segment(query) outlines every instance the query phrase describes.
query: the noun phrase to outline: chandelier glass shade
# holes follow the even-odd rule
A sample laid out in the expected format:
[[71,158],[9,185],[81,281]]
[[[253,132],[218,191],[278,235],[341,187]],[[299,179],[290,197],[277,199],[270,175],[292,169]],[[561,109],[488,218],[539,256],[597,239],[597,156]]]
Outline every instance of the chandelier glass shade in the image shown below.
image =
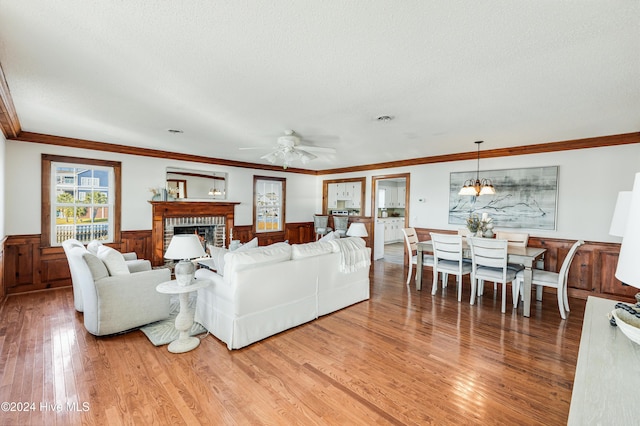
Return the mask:
[[480,180],[479,175],[480,146],[483,141],[475,141],[478,147],[477,160],[477,171],[475,180],[471,179],[466,180],[463,186],[459,192],[459,195],[468,196],[493,195],[495,194],[495,189],[490,179],[484,179]]

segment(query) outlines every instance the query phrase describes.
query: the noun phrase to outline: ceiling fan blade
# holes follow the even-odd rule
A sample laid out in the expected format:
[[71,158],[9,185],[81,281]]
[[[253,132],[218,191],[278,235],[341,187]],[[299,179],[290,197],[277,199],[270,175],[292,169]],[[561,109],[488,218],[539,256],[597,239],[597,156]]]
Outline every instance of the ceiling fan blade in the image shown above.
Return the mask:
[[335,148],[325,147],[319,147],[303,145],[298,145],[297,144],[296,149],[302,149],[310,152],[327,153],[336,153],[336,149]]
[[242,150],[272,150],[275,148],[271,147],[240,147],[237,149]]

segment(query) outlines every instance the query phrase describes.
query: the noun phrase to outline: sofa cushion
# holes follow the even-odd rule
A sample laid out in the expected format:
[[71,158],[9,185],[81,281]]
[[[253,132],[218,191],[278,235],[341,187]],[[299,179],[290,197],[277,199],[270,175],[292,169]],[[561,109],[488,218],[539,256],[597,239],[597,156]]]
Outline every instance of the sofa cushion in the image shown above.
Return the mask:
[[244,244],[235,250],[233,251],[239,251],[241,252],[249,250],[258,247],[258,238],[254,237],[252,240]]
[[104,263],[95,255],[88,251],[83,254],[83,258],[90,270],[94,281],[97,281],[110,275]]
[[114,249],[110,247],[102,245],[98,249],[97,257],[104,263],[109,272],[110,276],[123,275],[127,275],[131,273],[128,268],[125,260],[121,253]]
[[219,275],[223,275],[224,271],[225,263],[224,258],[226,254],[230,252],[228,249],[221,247],[217,247],[210,245],[208,247],[211,258],[214,264],[214,268]]
[[97,255],[97,254],[99,247],[103,245],[100,241],[96,240],[93,240],[89,243],[88,243],[86,247],[89,252],[95,255]]
[[224,257],[225,264],[224,269],[224,275],[226,279],[236,272],[268,264],[283,262],[291,259],[291,246],[286,243],[282,242],[263,247],[257,247],[253,249],[241,251],[237,250],[227,253]]
[[319,239],[319,241],[326,242],[324,241],[329,241],[340,238],[338,234],[334,233],[336,232],[334,231],[328,233]]
[[301,259],[331,253],[333,249],[332,245],[327,241],[319,241],[303,244],[295,244],[291,246],[292,248],[291,256],[292,260]]

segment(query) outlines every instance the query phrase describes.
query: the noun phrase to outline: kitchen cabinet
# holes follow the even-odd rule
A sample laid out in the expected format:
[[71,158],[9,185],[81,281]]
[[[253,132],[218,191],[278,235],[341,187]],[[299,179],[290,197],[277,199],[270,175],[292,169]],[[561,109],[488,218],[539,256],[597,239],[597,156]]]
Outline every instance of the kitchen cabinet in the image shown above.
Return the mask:
[[398,186],[393,183],[385,183],[380,184],[379,188],[378,197],[378,204],[380,208],[405,208],[406,186]]
[[327,208],[338,208],[338,201],[344,201],[344,208],[361,208],[362,203],[361,196],[361,192],[362,184],[359,182],[345,182],[341,183],[329,184],[327,191]]
[[385,219],[378,219],[384,222],[384,240],[385,244],[403,241],[403,235],[402,230],[404,227],[404,218],[389,218]]

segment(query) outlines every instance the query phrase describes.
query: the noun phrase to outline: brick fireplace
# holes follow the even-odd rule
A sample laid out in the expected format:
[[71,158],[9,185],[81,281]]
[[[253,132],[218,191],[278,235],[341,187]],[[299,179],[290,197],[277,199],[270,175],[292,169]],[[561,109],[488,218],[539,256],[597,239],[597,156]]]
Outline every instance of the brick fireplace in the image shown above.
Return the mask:
[[150,201],[152,208],[152,257],[151,261],[154,266],[162,266],[165,262],[163,255],[174,233],[196,233],[208,242],[218,246],[228,246],[230,239],[230,235],[234,222],[234,207],[239,203],[219,202],[186,202],[176,201],[162,202]]

